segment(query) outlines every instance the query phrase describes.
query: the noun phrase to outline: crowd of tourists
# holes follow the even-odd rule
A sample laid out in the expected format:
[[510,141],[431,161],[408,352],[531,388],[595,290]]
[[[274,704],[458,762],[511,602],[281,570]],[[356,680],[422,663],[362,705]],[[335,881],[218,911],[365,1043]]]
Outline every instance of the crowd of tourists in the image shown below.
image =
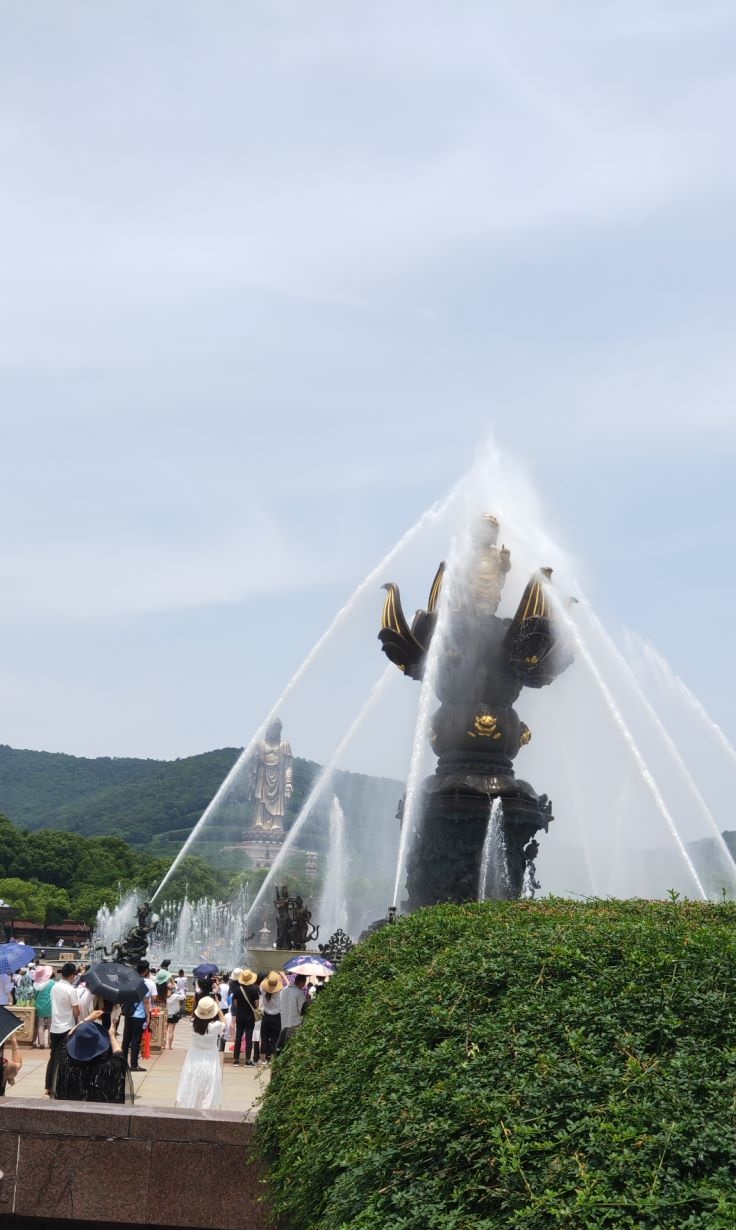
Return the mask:
[[[267,1065],[286,1045],[301,1024],[311,999],[325,987],[325,977],[316,978],[311,986],[303,973],[291,977],[277,970],[259,973],[244,967],[225,973],[214,972],[195,978],[192,991],[183,968],[175,976],[166,960],[157,971],[144,959],[136,966],[140,981],[139,998],[122,1005],[94,993],[84,981],[89,967],[68,962],[55,971],[49,964],[24,967],[14,975],[0,975],[0,1006],[33,1004],[37,1012],[33,1047],[49,1048],[43,1095],[48,1098],[117,1103],[133,1102],[134,1091],[131,1073],[145,1073],[141,1060],[144,1039],[154,1015],[166,1013],[166,1034],[161,1049],[173,1049],[177,1025],[185,1017],[188,996],[193,993],[191,1039],[178,1083],[176,1105],[189,1108],[214,1109],[222,1105],[222,1052],[232,1051],[233,1067]],[[9,1039],[10,1057],[2,1056],[0,1064],[0,1093],[16,1079],[23,1060],[15,1036]]]

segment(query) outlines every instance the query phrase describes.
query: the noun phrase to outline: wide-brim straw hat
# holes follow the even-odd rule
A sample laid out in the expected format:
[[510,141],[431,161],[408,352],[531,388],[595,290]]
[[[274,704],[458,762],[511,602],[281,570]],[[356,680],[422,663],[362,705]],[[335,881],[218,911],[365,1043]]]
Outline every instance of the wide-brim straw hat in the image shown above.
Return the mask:
[[257,974],[248,968],[241,970],[238,976],[238,982],[245,987],[251,985],[257,981]]
[[271,971],[259,986],[261,990],[271,994],[278,992],[283,988],[283,982],[280,973],[276,971]]
[[201,1019],[210,1020],[217,1016],[218,1010],[218,1006],[212,997],[206,996],[199,1001],[194,1010],[194,1015]]

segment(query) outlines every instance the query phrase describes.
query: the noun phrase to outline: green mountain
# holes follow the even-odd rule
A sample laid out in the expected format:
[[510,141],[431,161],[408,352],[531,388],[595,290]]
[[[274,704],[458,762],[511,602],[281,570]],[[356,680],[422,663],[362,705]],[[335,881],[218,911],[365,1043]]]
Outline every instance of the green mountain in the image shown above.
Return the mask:
[[0,810],[18,825],[28,829],[55,828],[91,836],[114,834],[139,847],[148,847],[157,836],[172,830],[189,832],[239,755],[238,749],[224,749],[170,762],[154,760],[105,758],[88,759],[61,754],[13,749],[4,745],[0,747]]
[[[64,754],[14,749],[0,744],[0,811],[21,828],[35,830],[51,828],[90,836],[114,836],[122,838],[143,854],[169,858],[176,854],[241,753],[241,749],[225,748],[173,761],[106,758],[87,759]],[[341,771],[335,774],[333,785],[347,814],[352,813],[357,829],[366,829],[358,843],[361,847],[381,823],[395,829],[394,812],[403,787],[398,782]],[[239,841],[252,816],[248,774],[242,772],[233,783],[202,835],[204,844],[214,851]],[[297,757],[294,762],[294,789],[284,826],[288,829],[299,812],[321,766]],[[326,796],[306,821],[300,843],[303,848],[324,849],[330,799]]]

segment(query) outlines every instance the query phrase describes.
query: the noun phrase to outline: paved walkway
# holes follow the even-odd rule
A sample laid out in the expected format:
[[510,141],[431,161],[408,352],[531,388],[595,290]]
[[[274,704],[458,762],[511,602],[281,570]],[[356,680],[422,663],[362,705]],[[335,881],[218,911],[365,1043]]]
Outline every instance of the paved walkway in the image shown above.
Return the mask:
[[[147,1071],[143,1073],[132,1073],[133,1077],[137,1104],[148,1106],[174,1107],[180,1072],[188,1049],[192,1033],[190,1020],[184,1019],[176,1028],[173,1051],[152,1052],[150,1060],[141,1060]],[[223,1065],[223,1099],[221,1109],[241,1111],[255,1110],[268,1082],[271,1070],[264,1064],[244,1068],[242,1061],[236,1068],[229,1061]],[[22,1046],[23,1065],[14,1086],[6,1089],[6,1096],[18,1098],[39,1098],[43,1096],[45,1070],[50,1051]]]

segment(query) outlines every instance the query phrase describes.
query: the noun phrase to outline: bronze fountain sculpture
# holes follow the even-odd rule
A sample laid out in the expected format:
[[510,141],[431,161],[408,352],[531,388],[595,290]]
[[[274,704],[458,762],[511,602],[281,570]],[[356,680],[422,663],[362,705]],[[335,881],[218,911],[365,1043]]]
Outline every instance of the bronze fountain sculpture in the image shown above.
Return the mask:
[[287,950],[303,950],[308,943],[317,939],[319,934],[319,925],[313,924],[311,912],[300,895],[292,896],[284,884],[281,888],[277,887],[274,905],[276,911],[277,931],[276,948]]
[[444,901],[477,900],[481,857],[492,802],[500,798],[503,808],[503,833],[508,868],[506,896],[520,897],[526,871],[535,888],[536,832],[547,829],[553,818],[550,801],[514,774],[513,760],[532,735],[513,707],[524,687],[540,688],[552,682],[573,660],[563,625],[557,620],[547,587],[552,569],[542,568],[529,580],[513,619],[495,615],[512,561],[506,546],[497,547],[499,524],[495,517],[486,514],[473,528],[467,558],[447,575],[444,562],[435,575],[426,610],[418,610],[410,627],[403,613],[397,585],[388,583],[379,636],[384,654],[410,678],[422,681],[437,622],[443,585],[448,585],[441,642],[438,641],[434,686],[440,705],[432,720],[430,741],[438,760],[435,775],[423,782],[415,837],[407,861],[408,910]]
[[96,960],[107,960],[134,967],[145,958],[150,936],[158,925],[158,917],[152,913],[150,903],[146,901],[137,906],[137,924],[129,929],[124,937],[113,942],[109,950],[102,945],[95,946],[94,953]]

